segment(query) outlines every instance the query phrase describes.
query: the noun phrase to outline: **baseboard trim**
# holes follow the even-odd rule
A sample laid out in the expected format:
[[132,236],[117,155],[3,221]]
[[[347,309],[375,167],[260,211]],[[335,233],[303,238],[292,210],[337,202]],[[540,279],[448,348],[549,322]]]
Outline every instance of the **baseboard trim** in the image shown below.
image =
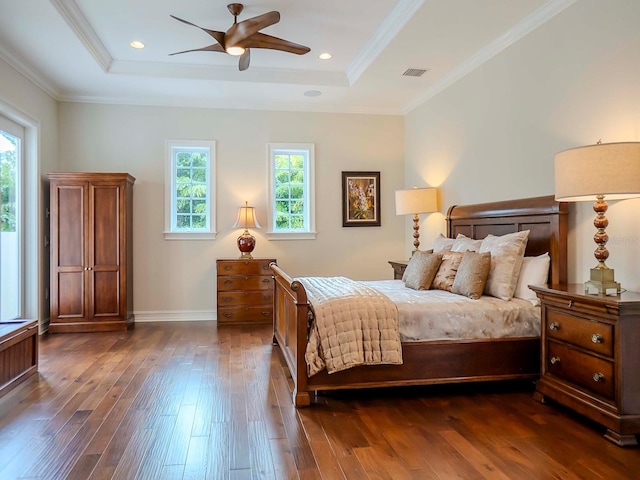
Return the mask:
[[135,323],[156,322],[171,322],[202,321],[215,321],[217,318],[216,311],[134,311]]

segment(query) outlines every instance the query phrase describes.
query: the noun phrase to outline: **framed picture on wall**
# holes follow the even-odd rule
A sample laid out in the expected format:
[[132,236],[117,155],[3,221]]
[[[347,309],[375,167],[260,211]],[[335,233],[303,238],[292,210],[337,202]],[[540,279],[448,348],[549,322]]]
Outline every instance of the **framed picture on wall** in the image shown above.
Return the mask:
[[381,222],[380,197],[380,172],[342,172],[342,189],[343,227],[357,227],[380,226]]

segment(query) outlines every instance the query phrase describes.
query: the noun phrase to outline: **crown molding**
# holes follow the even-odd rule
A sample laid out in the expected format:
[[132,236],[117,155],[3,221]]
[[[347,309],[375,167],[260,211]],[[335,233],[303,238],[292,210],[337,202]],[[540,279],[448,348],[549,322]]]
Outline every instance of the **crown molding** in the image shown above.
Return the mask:
[[5,48],[5,46],[0,43],[0,58],[9,64],[13,68],[55,100],[59,100],[61,96],[60,90],[49,80],[36,69],[23,60],[19,58],[12,52]]
[[334,71],[321,71],[286,69],[275,69],[254,67],[241,73],[236,67],[187,64],[172,64],[157,62],[135,62],[114,60],[109,69],[109,74],[132,75],[171,78],[197,79],[257,83],[274,83],[298,85],[334,86],[343,87],[348,86],[348,81],[344,72]]
[[494,57],[510,46],[578,1],[579,0],[550,0],[512,28],[488,44],[457,67],[439,82],[430,87],[403,106],[403,113],[407,114],[428,100],[444,90]]
[[376,31],[370,40],[360,52],[346,70],[346,74],[350,85],[354,84],[369,66],[400,31],[422,5],[425,0],[400,0],[395,7]]
[[108,72],[113,60],[111,56],[86,18],[74,0],[50,0],[51,3],[61,15],[66,22],[71,28],[84,46],[89,52],[104,72]]

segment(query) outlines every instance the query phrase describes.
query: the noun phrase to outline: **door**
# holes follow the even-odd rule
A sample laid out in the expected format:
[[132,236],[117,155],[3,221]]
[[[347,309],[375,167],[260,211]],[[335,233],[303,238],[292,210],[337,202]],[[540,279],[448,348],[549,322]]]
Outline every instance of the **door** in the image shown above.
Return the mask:
[[98,321],[123,318],[124,314],[121,295],[121,266],[124,261],[122,257],[122,245],[121,204],[124,198],[123,183],[89,183],[90,210],[89,221],[89,239],[88,286],[91,292],[91,319]]
[[57,237],[52,239],[51,272],[51,318],[52,322],[60,321],[64,322],[85,321],[89,318],[87,279],[87,253],[88,186],[86,182],[51,183],[51,210],[52,234]]

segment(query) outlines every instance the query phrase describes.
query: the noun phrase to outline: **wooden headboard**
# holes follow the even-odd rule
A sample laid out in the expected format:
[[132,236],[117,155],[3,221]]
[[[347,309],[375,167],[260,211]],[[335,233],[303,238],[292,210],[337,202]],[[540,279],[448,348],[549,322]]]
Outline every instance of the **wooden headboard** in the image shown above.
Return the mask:
[[551,262],[549,277],[550,284],[567,284],[567,259],[568,203],[556,202],[553,196],[539,197],[461,206],[451,206],[447,213],[447,237],[454,238],[459,234],[476,239],[481,239],[490,234],[497,236],[524,230],[530,230],[525,256],[536,256],[549,251]]

